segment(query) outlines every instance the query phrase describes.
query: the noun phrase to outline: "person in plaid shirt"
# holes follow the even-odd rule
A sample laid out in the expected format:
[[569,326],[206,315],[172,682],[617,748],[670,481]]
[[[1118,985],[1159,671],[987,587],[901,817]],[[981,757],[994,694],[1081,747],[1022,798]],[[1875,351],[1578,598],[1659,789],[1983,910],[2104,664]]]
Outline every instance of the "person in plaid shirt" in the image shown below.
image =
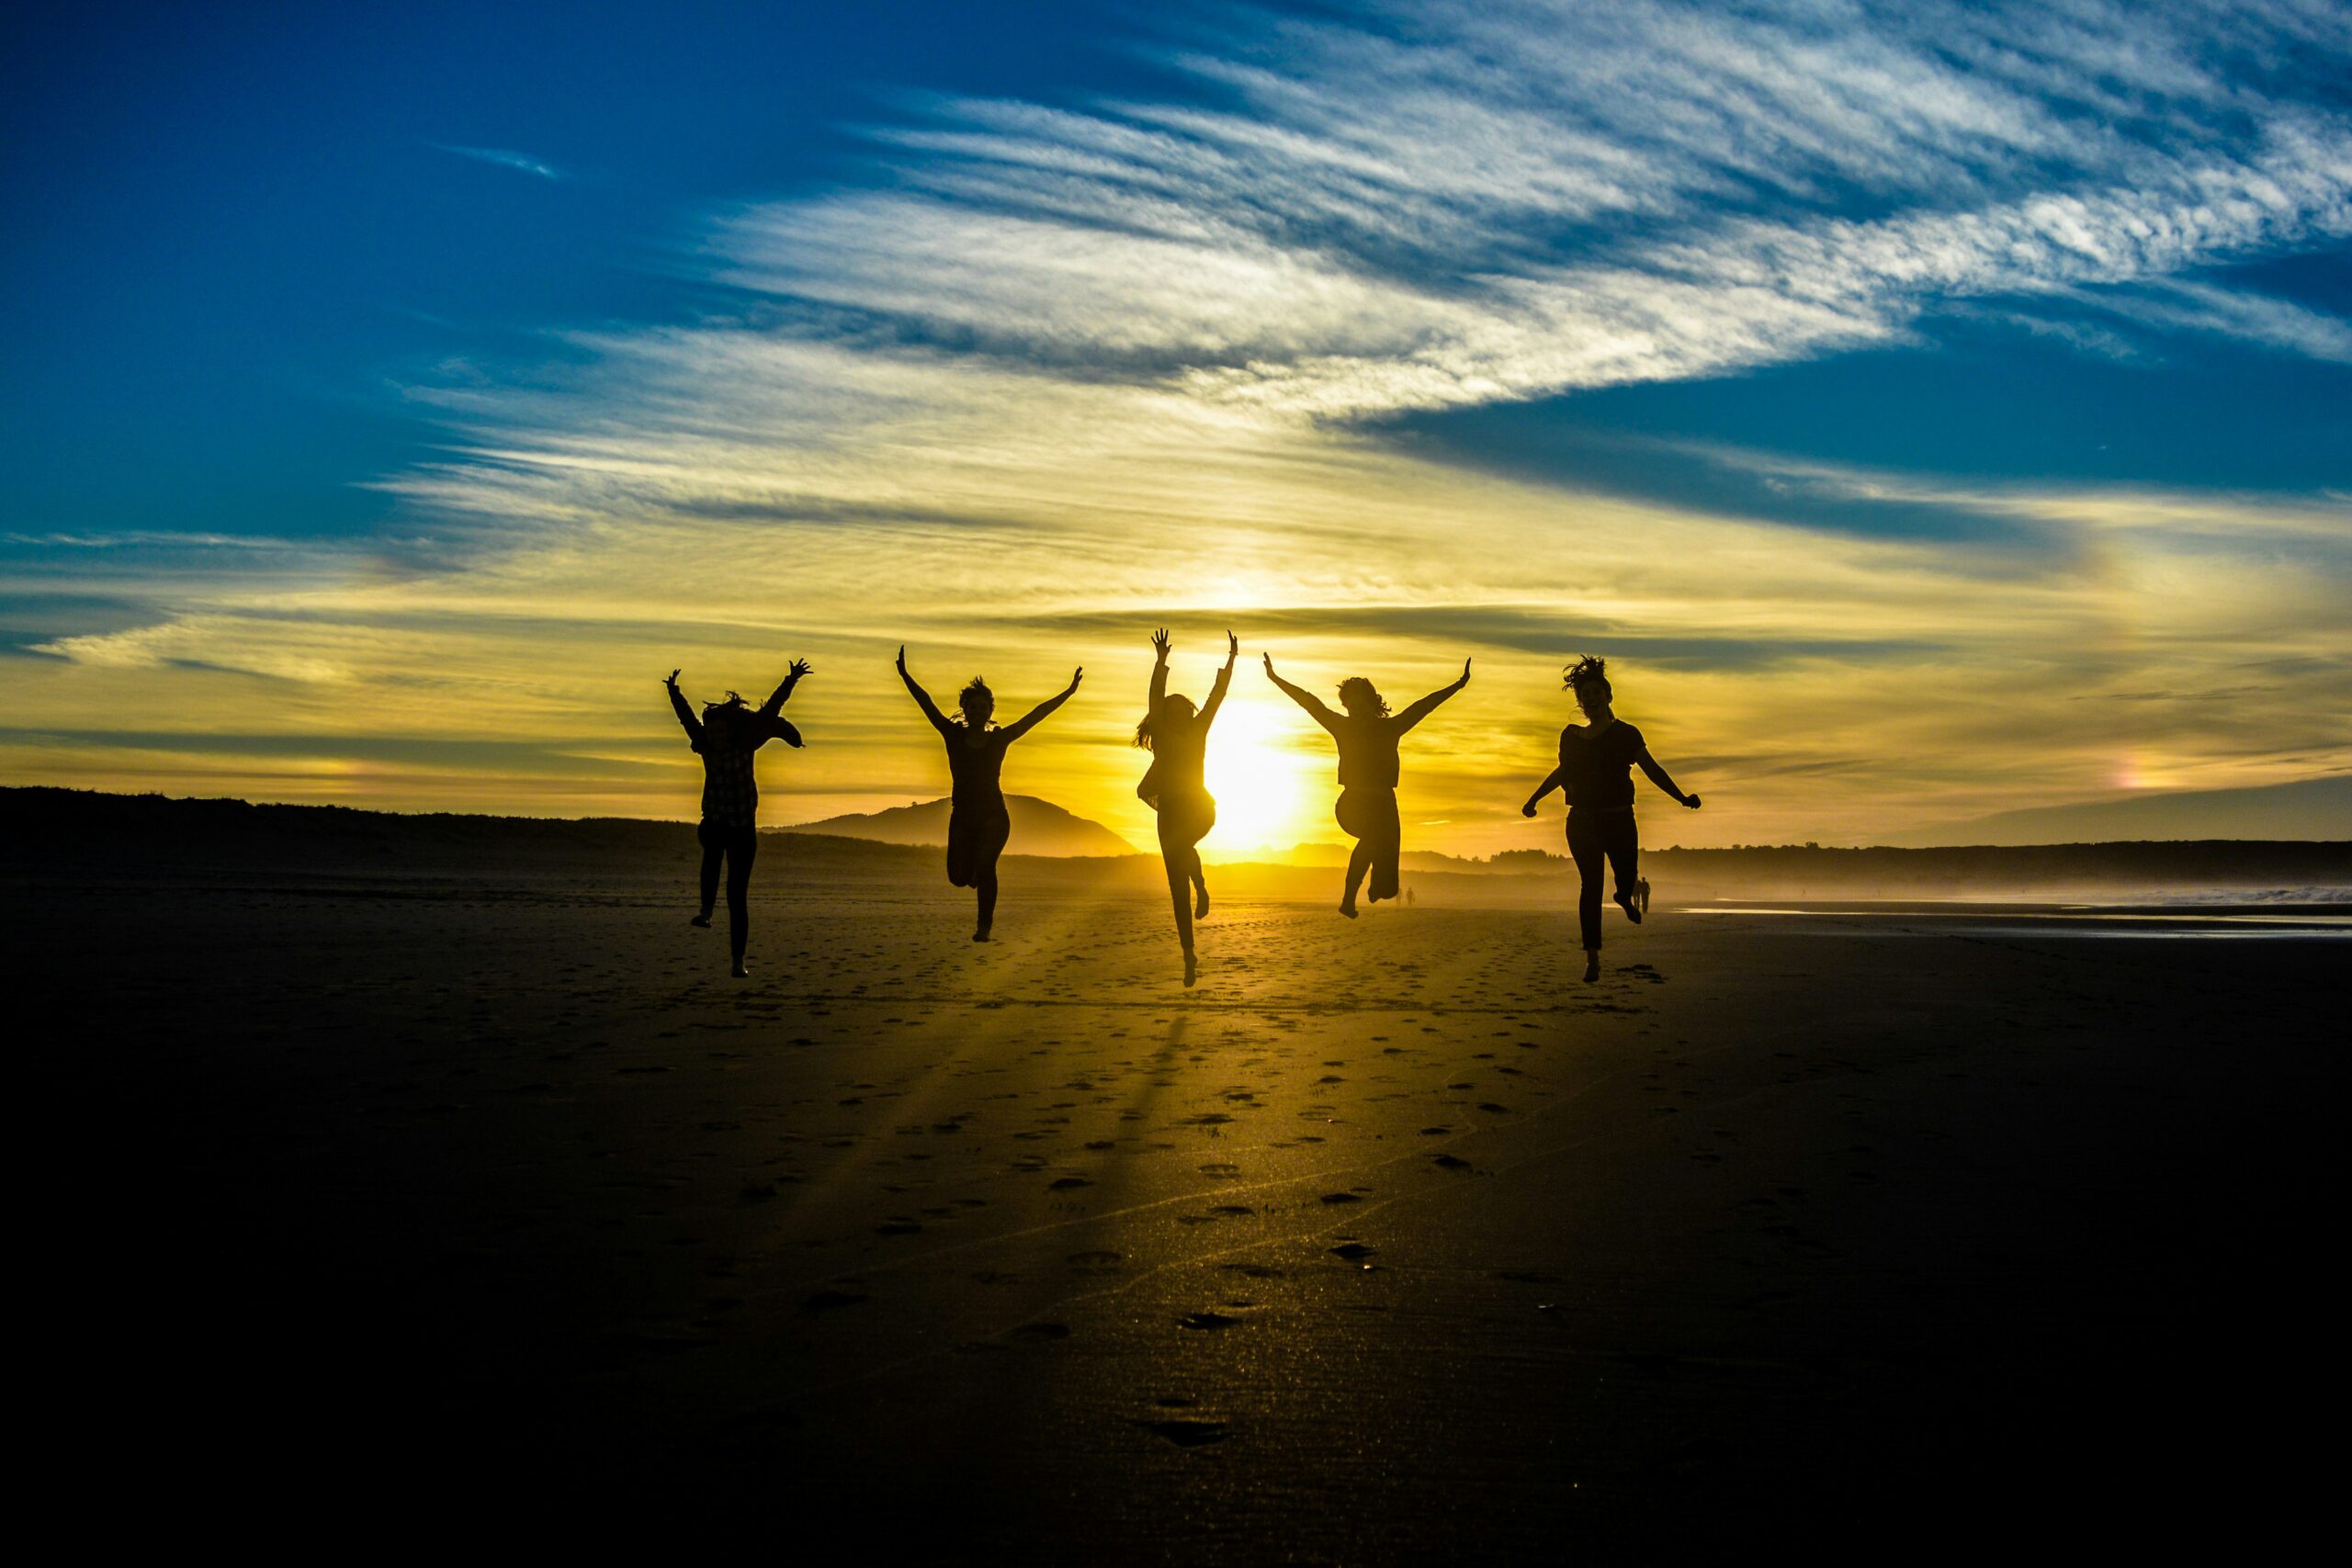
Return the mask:
[[759,709],[751,709],[740,694],[730,691],[724,701],[705,705],[698,718],[678,684],[678,670],[664,681],[674,711],[706,769],[698,837],[703,851],[700,870],[700,908],[690,923],[706,929],[711,925],[722,861],[726,865],[733,976],[747,976],[748,886],[756,850],[757,790],[753,761],[756,750],[773,738],[797,749],[805,743],[797,728],[780,716],[779,709],[811,667],[805,660],[794,660],[784,680]]

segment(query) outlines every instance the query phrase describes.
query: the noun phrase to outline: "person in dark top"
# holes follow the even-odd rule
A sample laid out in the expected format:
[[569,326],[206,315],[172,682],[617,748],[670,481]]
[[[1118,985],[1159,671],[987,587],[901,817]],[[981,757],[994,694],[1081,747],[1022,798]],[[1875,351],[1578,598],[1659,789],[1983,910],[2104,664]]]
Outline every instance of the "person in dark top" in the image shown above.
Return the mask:
[[1598,979],[1601,934],[1600,886],[1604,858],[1615,874],[1615,901],[1634,923],[1642,922],[1649,903],[1649,884],[1637,876],[1638,843],[1630,769],[1637,765],[1658,788],[1688,808],[1700,808],[1700,795],[1683,794],[1650,754],[1639,729],[1614,716],[1604,660],[1587,656],[1567,669],[1566,682],[1589,722],[1564,727],[1559,739],[1558,764],[1523,805],[1522,815],[1535,818],[1540,801],[1555,787],[1563,788],[1569,806],[1566,838],[1580,878],[1579,915],[1588,983]]
[[1146,717],[1137,725],[1135,745],[1151,752],[1154,760],[1136,793],[1157,812],[1159,838],[1183,957],[1184,985],[1190,988],[1197,978],[1193,923],[1208,913],[1210,900],[1196,845],[1216,822],[1216,804],[1204,784],[1205,744],[1210,728],[1227,693],[1238,649],[1238,639],[1228,631],[1228,654],[1205,705],[1196,711],[1188,696],[1165,693],[1170,637],[1163,627],[1152,636],[1156,654]]
[[706,929],[711,925],[722,861],[726,865],[733,976],[746,977],[745,954],[748,934],[748,886],[757,849],[756,819],[758,800],[753,754],[772,738],[798,749],[804,742],[796,727],[780,717],[779,709],[811,667],[806,660],[794,660],[785,679],[757,711],[731,690],[725,700],[704,705],[699,718],[678,685],[676,669],[664,682],[671,703],[706,771],[697,837],[702,847],[699,885],[700,908],[690,923]]
[[946,860],[951,885],[976,889],[978,917],[973,941],[989,942],[998,890],[997,863],[1009,837],[1011,823],[1000,780],[1006,750],[1061,705],[1077,691],[1083,672],[1080,667],[1066,690],[1042,703],[1010,727],[1000,728],[990,723],[995,698],[984,681],[976,677],[959,694],[960,718],[952,721],[942,715],[926,691],[908,672],[903,644],[897,658],[897,671],[916,703],[944,742],[953,782]]
[[1462,677],[1393,715],[1371,682],[1358,675],[1341,682],[1337,689],[1345,713],[1335,714],[1318,699],[1276,674],[1269,654],[1263,657],[1266,675],[1334,738],[1339,752],[1338,780],[1342,789],[1334,811],[1340,826],[1358,841],[1351,852],[1340,913],[1354,919],[1358,891],[1369,872],[1371,902],[1398,896],[1401,829],[1396,794],[1400,770],[1398,745],[1401,738],[1469,682],[1471,662],[1466,659]]

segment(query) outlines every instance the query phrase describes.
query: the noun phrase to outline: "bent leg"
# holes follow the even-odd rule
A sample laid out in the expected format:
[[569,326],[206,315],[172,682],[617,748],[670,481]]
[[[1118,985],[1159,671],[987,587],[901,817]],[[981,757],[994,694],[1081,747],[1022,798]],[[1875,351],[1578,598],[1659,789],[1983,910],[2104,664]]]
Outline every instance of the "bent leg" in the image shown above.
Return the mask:
[[1374,902],[1397,897],[1400,885],[1401,822],[1394,791],[1385,791],[1374,805],[1364,843],[1368,848],[1371,869],[1370,899]]
[[1352,919],[1356,915],[1358,892],[1373,863],[1373,852],[1364,838],[1365,828],[1360,803],[1351,791],[1343,790],[1335,807],[1335,818],[1340,828],[1357,841],[1351,851],[1344,895],[1340,907],[1340,911]]
[[1604,841],[1608,862],[1614,879],[1615,898],[1638,923],[1640,917],[1634,904],[1639,886],[1638,863],[1638,833],[1634,815],[1630,811],[1612,815]]

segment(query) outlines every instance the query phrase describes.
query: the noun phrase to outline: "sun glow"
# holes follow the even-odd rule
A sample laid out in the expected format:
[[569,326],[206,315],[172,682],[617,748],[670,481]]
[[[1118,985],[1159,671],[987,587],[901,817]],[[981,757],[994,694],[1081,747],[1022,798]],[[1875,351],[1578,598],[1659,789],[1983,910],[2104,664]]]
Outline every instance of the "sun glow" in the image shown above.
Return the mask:
[[[1323,742],[1321,733],[1288,703],[1246,688],[1237,677],[1236,688],[1218,714],[1206,751],[1204,780],[1217,805],[1217,823],[1201,847],[1204,857],[1212,861],[1242,859],[1269,849],[1285,849],[1316,836],[1313,829],[1325,800],[1337,787],[1327,784],[1330,764],[1327,743],[1320,755],[1297,749],[1303,741]],[[1318,792],[1317,771],[1328,777]]]

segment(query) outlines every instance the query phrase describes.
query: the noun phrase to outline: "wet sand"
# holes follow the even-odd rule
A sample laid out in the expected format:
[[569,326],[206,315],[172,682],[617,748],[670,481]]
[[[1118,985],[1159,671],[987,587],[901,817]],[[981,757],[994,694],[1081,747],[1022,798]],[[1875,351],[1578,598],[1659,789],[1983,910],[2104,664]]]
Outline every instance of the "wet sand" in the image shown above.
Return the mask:
[[254,1483],[428,1521],[447,1508],[591,1499],[605,1520],[760,1512],[786,1535],[844,1527],[895,1552],[1032,1562],[1653,1558],[1718,1540],[1905,1550],[1965,1537],[2129,1546],[2237,1519],[2251,1492],[2292,1496],[2324,1457],[2289,1434],[2337,1379],[2319,1344],[2346,942],[2320,931],[2228,943],[2099,941],[1996,916],[1681,914],[1663,905],[1638,932],[1611,911],[1606,978],[1584,987],[1565,911],[1381,908],[1357,923],[1295,903],[1221,905],[1202,929],[1203,984],[1182,991],[1161,905],[1007,892],[996,944],[973,945],[961,897],[891,887],[826,898],[785,878],[756,904],[752,982],[726,978],[723,931],[695,931],[667,886],[520,881],[66,886],[46,877],[12,886],[5,940],[66,1018],[39,1055],[62,1063],[52,1190],[39,1220],[69,1376],[58,1432],[207,1513]]

